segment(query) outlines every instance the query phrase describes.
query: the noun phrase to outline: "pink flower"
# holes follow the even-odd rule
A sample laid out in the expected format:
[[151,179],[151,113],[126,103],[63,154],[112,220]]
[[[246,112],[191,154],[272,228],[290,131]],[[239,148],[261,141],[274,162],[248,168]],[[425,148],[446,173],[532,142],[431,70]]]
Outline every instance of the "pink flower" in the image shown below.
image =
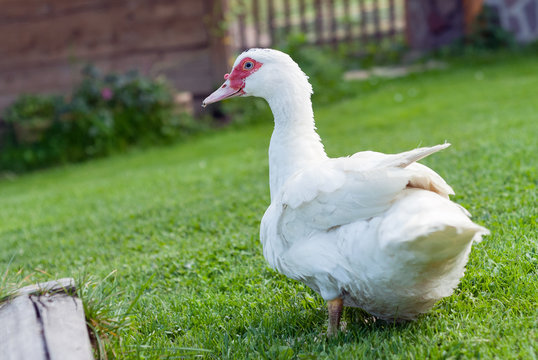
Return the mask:
[[101,90],[101,95],[104,100],[110,100],[113,96],[113,92],[110,88],[106,87]]

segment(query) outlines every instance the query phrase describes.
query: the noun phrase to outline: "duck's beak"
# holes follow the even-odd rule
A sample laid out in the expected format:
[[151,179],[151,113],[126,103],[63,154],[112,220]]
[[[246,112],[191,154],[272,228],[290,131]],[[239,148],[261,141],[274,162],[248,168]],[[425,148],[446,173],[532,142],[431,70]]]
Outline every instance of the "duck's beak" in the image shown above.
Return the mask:
[[230,86],[230,82],[228,79],[223,85],[211,94],[203,101],[202,106],[203,108],[209,104],[213,103],[229,98],[242,95],[244,94],[242,87],[238,88],[233,88],[235,87]]

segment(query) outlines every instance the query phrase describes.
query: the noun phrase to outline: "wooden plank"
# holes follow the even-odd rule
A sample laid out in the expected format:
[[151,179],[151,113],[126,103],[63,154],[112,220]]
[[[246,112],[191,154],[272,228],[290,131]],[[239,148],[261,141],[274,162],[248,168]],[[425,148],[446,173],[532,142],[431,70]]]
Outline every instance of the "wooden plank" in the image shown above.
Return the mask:
[[113,8],[126,8],[131,9],[139,7],[144,2],[158,5],[167,4],[172,5],[187,17],[199,15],[199,1],[191,0],[139,0],[135,1],[131,0],[49,0],[45,1],[41,0],[0,0],[0,23],[13,22],[28,22],[46,19],[55,19],[89,11],[107,11]]
[[42,329],[36,314],[36,310],[34,304],[28,296],[22,296],[0,305],[0,352],[2,359],[7,360],[46,359],[45,344],[41,333]]
[[93,355],[85,320],[82,301],[65,293],[75,291],[74,279],[66,278],[25,287],[16,292],[16,297],[0,303],[0,357],[4,360],[59,360],[63,359],[82,360],[93,360]]
[[47,293],[71,293],[75,291],[75,282],[73,278],[62,278],[60,279],[54,280],[37,284],[27,286],[20,289],[16,291],[15,296],[36,294]]
[[[210,52],[208,48],[199,50],[144,54],[106,57],[102,58],[88,58],[91,62],[104,72],[122,72],[133,69],[140,69],[141,73],[150,76],[165,75],[176,89],[188,91],[195,93],[210,93],[215,84],[216,78],[212,73],[213,66]],[[32,92],[39,93],[62,93],[70,91],[80,80],[80,71],[85,62],[73,64],[65,60],[60,62],[45,64],[39,67],[21,67],[16,70],[0,71],[0,96],[7,96],[14,93]],[[223,64],[226,64],[226,56],[218,60]],[[220,80],[224,72],[217,76]]]
[[[88,11],[74,14],[52,21],[46,18],[26,24],[10,23],[0,23],[0,68],[8,68],[13,64],[20,64],[48,63],[69,58],[84,58],[90,56],[101,56],[113,54],[123,54],[137,52],[152,52],[165,50],[169,48],[183,48],[201,46],[209,41],[205,25],[201,20],[204,9],[200,1],[191,0],[192,8],[187,14],[180,11],[183,7],[168,3],[157,3],[144,2],[134,8],[124,7],[116,7],[101,11]],[[190,16],[198,11],[200,16]]]
[[62,293],[69,294],[74,293],[75,289],[75,282],[73,278],[63,278],[54,280],[31,285],[21,288],[12,293],[7,296],[0,298],[0,304],[8,300],[19,296],[26,295],[49,293]]
[[[212,49],[207,48],[202,50],[171,54],[165,57],[151,69],[150,74],[152,76],[164,75],[178,91],[188,91],[194,94],[203,94],[207,95],[213,91],[216,83],[221,84],[223,80],[223,74],[229,70],[227,62],[228,56],[221,56],[219,66],[213,66],[213,60]],[[224,49],[221,54],[226,55],[228,50]],[[217,71],[222,68],[225,71]]]
[[93,360],[93,355],[85,320],[82,301],[78,298],[62,294],[50,296],[49,294],[41,296],[30,296],[39,312],[41,319],[43,331],[43,336],[46,343],[50,360],[62,359],[83,360]]
[[24,67],[7,71],[0,71],[0,95],[4,96],[12,94],[29,93],[56,93],[59,91],[69,90],[76,82],[79,77],[81,66],[76,64],[69,64],[65,62],[60,63],[43,65],[38,67]]
[[[18,95],[14,94],[6,94],[4,95],[0,95],[0,111],[12,103],[17,99]],[[3,137],[6,133],[6,129],[5,122],[4,124],[0,118],[0,144],[1,146]]]
[[[46,1],[40,0],[27,0],[23,1],[17,0],[0,0],[0,6],[3,10],[0,14],[0,22],[13,21],[27,21],[30,19],[37,19],[37,18],[50,16],[60,12],[73,11],[77,9],[86,9],[89,7],[101,6],[103,5],[102,1],[88,0],[50,0]],[[110,3],[122,3],[126,0],[110,0]]]

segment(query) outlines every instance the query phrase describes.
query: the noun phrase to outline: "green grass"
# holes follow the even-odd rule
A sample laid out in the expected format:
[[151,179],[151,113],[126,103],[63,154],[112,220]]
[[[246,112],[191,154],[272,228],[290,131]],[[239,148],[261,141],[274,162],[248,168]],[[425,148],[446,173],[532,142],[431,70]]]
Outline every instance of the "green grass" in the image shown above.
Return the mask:
[[448,141],[454,146],[425,160],[455,188],[457,201],[472,211],[475,221],[488,227],[493,233],[473,248],[465,277],[453,296],[444,300],[415,322],[397,325],[373,321],[358,310],[345,309],[346,332],[328,341],[322,334],[327,326],[324,301],[306,287],[276,273],[267,267],[258,239],[259,221],[269,202],[267,152],[272,126],[269,122],[243,129],[232,129],[171,147],[139,151],[107,159],[30,174],[0,181],[0,292],[14,284],[70,276],[93,281],[80,281],[95,327],[102,326],[101,337],[111,357],[160,359],[184,357],[276,359],[357,358],[537,358],[538,320],[536,301],[538,290],[538,257],[536,229],[538,134],[538,55],[496,57],[473,63],[455,62],[449,70],[416,75],[401,79],[357,84],[357,97],[333,105],[315,109],[319,131],[331,156],[340,156],[367,149],[392,153]]

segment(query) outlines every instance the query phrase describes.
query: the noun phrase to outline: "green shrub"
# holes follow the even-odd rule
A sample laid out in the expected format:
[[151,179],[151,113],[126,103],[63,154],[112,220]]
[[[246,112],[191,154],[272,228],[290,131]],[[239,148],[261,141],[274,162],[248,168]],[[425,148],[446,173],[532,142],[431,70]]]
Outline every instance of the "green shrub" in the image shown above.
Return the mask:
[[514,50],[522,50],[524,49],[516,44],[513,34],[503,28],[501,24],[498,12],[495,7],[484,5],[480,12],[471,25],[469,33],[463,37],[446,46],[440,48],[434,51],[433,55],[439,57],[451,57],[465,55],[481,56],[496,52],[503,49]]
[[6,109],[3,117],[8,126],[8,134],[5,139],[0,156],[0,170],[9,170],[19,172],[60,163],[81,161],[86,159],[124,150],[133,145],[145,145],[170,141],[185,133],[193,130],[197,125],[173,103],[173,90],[161,79],[151,80],[132,71],[125,74],[101,74],[94,66],[88,66],[83,69],[83,79],[69,97],[38,95],[23,95],[16,102]]
[[37,141],[41,141],[46,130],[52,126],[57,107],[59,106],[62,100],[61,97],[53,96],[22,95],[13,105],[6,109],[4,116],[4,121],[13,128],[14,140],[18,143],[24,144],[33,143]]
[[464,38],[465,46],[477,49],[494,50],[510,47],[514,45],[514,40],[513,35],[501,26],[499,15],[496,9],[492,6],[484,5],[481,11],[472,24],[470,33]]
[[298,33],[288,36],[285,42],[281,44],[278,48],[282,51],[290,55],[299,65],[304,72],[309,76],[309,80],[314,89],[313,100],[317,104],[333,102],[349,95],[350,91],[348,83],[343,80],[345,69],[344,65],[343,52],[339,52],[325,46],[313,46],[307,44],[306,34]]
[[55,120],[58,109],[62,107],[63,100],[60,96],[32,95],[22,95],[9,107],[5,110],[3,118],[8,127],[8,131],[3,144],[0,155],[0,168],[18,171],[36,167],[42,164],[49,164],[57,155],[57,150],[54,146],[55,142],[50,135],[55,126]]

